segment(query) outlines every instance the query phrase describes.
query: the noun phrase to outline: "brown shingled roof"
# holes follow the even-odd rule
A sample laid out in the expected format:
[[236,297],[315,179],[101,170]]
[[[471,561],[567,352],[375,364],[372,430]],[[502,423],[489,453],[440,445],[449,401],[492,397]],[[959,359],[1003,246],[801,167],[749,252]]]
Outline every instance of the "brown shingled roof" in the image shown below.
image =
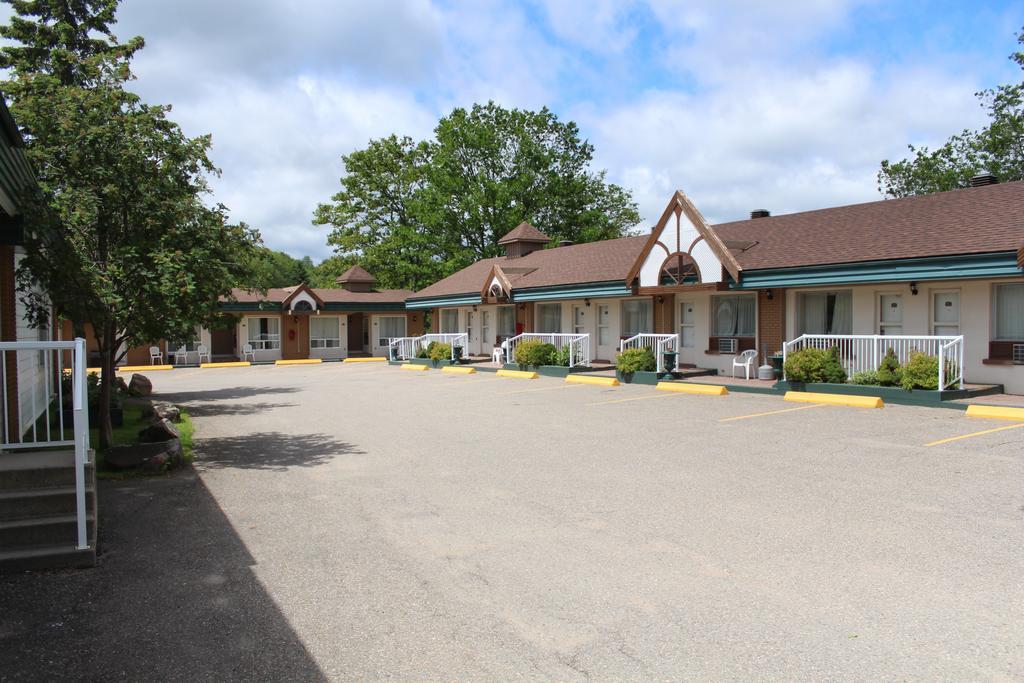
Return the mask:
[[523,222],[499,240],[497,244],[502,245],[510,242],[519,241],[545,243],[550,242],[550,237],[544,234],[528,222]]
[[[370,292],[353,292],[348,290],[333,288],[311,288],[311,291],[325,303],[402,303],[414,293],[410,290],[382,290]],[[297,286],[285,288],[274,288],[268,289],[265,295],[250,290],[236,289],[232,290],[232,296],[234,300],[244,303],[266,302],[271,303],[282,303],[294,292]]]
[[1016,251],[1024,242],[1024,185],[1022,181],[895,199],[720,224],[712,227],[723,240],[757,242],[754,246],[735,255],[744,270],[796,267],[882,260],[1010,251]]
[[354,265],[335,279],[337,283],[355,282],[372,283],[376,281],[374,276],[358,265]]
[[538,250],[516,259],[508,259],[501,257],[481,260],[415,293],[415,298],[427,298],[478,293],[485,284],[484,280],[489,275],[494,264],[508,265],[515,270],[534,269],[516,278],[506,271],[515,289],[620,280],[624,282],[634,262],[643,248],[648,238],[644,235]]

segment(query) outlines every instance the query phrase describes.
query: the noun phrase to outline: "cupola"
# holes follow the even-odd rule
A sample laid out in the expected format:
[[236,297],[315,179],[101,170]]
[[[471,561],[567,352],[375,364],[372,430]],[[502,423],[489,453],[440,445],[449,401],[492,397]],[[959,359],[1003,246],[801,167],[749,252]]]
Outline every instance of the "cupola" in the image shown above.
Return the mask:
[[521,257],[540,249],[550,242],[550,238],[529,223],[523,222],[499,240],[497,244],[505,246],[506,258],[512,259]]

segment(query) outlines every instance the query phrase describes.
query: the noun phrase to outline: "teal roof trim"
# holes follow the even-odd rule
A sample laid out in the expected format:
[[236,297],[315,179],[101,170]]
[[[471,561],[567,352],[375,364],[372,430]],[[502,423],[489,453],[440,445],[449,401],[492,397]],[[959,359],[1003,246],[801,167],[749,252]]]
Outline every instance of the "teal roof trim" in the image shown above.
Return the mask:
[[993,277],[1020,276],[1024,273],[1018,266],[1015,252],[994,253],[864,262],[795,268],[753,270],[744,271],[740,285],[731,284],[732,289],[754,289],[845,284],[863,284],[931,280],[988,278]]
[[426,309],[438,307],[447,307],[473,305],[478,305],[482,303],[482,298],[479,292],[473,293],[456,294],[448,296],[418,299],[411,298],[406,301],[405,308],[410,309]]
[[[384,311],[405,312],[405,306],[402,302],[376,303],[341,302],[327,302],[321,310],[326,313],[333,312],[373,312]],[[222,312],[270,312],[283,313],[287,311],[279,303],[271,302],[223,302],[218,306]]]
[[622,280],[541,287],[513,289],[511,300],[515,302],[544,301],[551,301],[582,298],[621,297],[631,296],[633,293],[631,288],[626,286]]
[[376,303],[340,302],[326,302],[322,310],[325,312],[364,312],[391,311],[404,312],[406,307],[403,302]]

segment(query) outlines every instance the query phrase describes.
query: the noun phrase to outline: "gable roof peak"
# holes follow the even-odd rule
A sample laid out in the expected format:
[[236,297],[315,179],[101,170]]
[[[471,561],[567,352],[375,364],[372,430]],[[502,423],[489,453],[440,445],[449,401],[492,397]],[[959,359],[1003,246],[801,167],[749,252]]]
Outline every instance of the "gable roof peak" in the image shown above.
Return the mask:
[[373,283],[377,280],[370,273],[358,265],[354,265],[336,278],[336,283],[341,284],[351,282]]
[[551,238],[544,234],[525,220],[499,240],[497,244],[501,245],[513,242],[530,242],[545,243],[550,242]]

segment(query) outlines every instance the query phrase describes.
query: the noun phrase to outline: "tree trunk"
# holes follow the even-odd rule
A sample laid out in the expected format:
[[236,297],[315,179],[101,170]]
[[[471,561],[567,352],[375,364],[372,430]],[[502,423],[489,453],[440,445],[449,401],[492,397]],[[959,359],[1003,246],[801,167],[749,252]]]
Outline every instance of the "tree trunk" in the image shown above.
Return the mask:
[[115,360],[117,349],[114,342],[115,333],[112,325],[108,324],[103,328],[102,340],[100,344],[101,366],[101,372],[100,393],[97,418],[99,437],[99,446],[101,450],[107,450],[113,443],[113,437],[110,407],[113,387],[116,380],[115,373]]

